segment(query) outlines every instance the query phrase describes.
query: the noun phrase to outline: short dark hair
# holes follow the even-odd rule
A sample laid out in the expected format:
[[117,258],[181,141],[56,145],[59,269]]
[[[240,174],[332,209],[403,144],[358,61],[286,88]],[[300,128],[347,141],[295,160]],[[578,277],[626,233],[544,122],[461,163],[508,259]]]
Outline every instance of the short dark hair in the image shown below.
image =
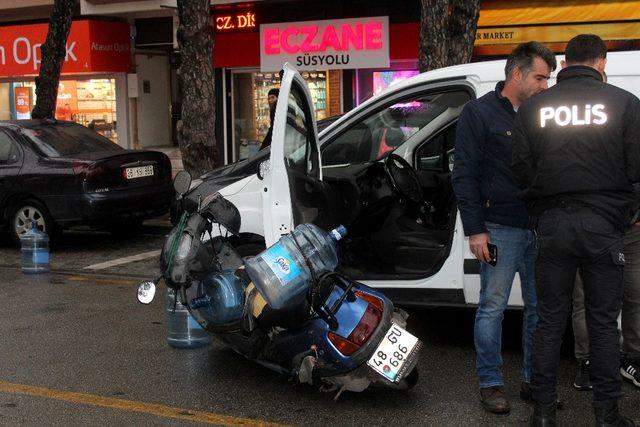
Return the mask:
[[606,58],[607,52],[607,48],[605,42],[598,36],[594,34],[580,34],[571,39],[566,46],[565,59],[568,64],[590,64],[596,62],[597,60]]
[[274,95],[274,96],[278,97],[279,95],[279,89],[277,88],[273,88],[268,91],[268,96]]
[[541,43],[534,41],[519,44],[511,53],[507,59],[505,67],[505,76],[508,78],[513,71],[518,67],[525,75],[532,70],[535,58],[539,57],[548,64],[552,71],[556,69],[557,64],[555,56],[553,52]]

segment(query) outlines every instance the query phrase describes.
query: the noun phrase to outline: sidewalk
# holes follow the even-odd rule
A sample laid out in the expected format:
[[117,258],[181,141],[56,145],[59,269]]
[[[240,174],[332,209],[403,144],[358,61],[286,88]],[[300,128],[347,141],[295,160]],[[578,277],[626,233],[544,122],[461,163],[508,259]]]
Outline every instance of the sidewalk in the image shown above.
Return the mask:
[[180,149],[176,146],[161,146],[159,147],[145,147],[144,150],[160,151],[167,155],[170,159],[172,166],[172,178],[181,170],[183,169],[183,166]]

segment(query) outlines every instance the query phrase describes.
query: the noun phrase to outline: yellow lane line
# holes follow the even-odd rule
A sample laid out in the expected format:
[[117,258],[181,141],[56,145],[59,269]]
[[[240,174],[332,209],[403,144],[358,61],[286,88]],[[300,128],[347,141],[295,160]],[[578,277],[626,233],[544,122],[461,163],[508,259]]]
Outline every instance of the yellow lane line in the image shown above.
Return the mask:
[[283,425],[253,419],[236,417],[207,412],[136,401],[77,392],[72,392],[0,381],[0,392],[40,397],[74,403],[148,414],[154,416],[196,422],[228,426],[269,426],[278,427]]

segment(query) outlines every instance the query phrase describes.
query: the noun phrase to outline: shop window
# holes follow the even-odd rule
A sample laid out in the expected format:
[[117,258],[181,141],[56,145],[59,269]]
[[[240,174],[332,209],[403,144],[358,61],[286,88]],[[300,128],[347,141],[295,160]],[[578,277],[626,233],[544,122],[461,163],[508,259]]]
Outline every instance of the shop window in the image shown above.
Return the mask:
[[[272,121],[271,112],[267,100],[269,90],[280,87],[280,80],[279,73],[251,72],[238,72],[232,74],[233,102],[233,147],[235,160],[251,157],[257,153],[261,144],[268,132]],[[306,81],[310,91],[317,121],[328,116],[328,73],[324,71],[305,71],[300,74]]]
[[419,74],[416,62],[398,62],[393,64],[393,68],[386,70],[360,69],[356,72],[356,103],[359,104],[374,96],[379,94],[389,87],[402,81]]
[[11,83],[0,83],[0,120],[9,120],[14,118],[12,114],[11,102],[11,98],[10,94],[12,89],[11,88]]
[[[60,80],[55,115],[56,119],[76,122],[93,130],[108,138],[113,142],[117,142],[116,121],[116,92],[114,79],[89,79],[85,80]],[[17,87],[29,87],[33,96],[33,104],[35,104],[35,81],[13,83]],[[2,106],[0,103],[0,111]]]

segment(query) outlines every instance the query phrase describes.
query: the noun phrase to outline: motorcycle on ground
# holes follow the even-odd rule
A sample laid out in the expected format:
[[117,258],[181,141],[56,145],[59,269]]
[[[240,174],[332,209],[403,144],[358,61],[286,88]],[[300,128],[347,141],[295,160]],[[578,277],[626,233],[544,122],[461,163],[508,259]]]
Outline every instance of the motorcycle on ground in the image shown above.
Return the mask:
[[[169,234],[161,255],[161,277],[152,282],[143,282],[138,289],[138,301],[147,304],[153,300],[156,285],[162,278],[202,327],[214,337],[248,359],[300,382],[318,386],[327,391],[337,391],[336,398],[344,391],[360,392],[372,385],[406,390],[414,386],[418,378],[416,364],[421,342],[406,330],[407,314],[393,305],[382,293],[335,272],[327,272],[315,276],[302,303],[276,310],[271,308],[246,273],[243,260],[229,241],[229,236],[239,234],[241,216],[234,205],[216,192],[197,202],[184,198],[182,218]],[[187,172],[179,172],[174,182],[177,194],[182,195],[189,189],[191,178]]]

